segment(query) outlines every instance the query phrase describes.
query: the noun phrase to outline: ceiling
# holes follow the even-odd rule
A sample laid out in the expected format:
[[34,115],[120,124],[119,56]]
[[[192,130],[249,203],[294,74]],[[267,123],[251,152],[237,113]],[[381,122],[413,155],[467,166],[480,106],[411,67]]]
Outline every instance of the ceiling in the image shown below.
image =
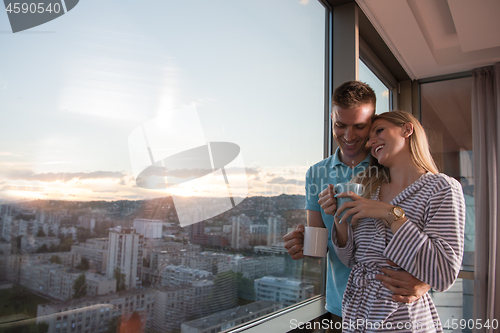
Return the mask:
[[407,73],[411,79],[420,79],[467,71],[479,67],[490,65],[500,61],[500,0],[355,0]]

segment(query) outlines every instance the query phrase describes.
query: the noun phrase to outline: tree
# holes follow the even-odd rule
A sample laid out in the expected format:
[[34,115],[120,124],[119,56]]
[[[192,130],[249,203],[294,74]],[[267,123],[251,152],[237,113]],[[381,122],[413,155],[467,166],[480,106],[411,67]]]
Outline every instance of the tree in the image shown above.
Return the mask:
[[57,237],[55,233],[51,230],[49,230],[48,235],[50,237]]
[[90,230],[80,227],[77,229],[77,240],[80,242],[86,242],[86,240],[92,237]]
[[214,283],[213,287],[209,296],[207,297],[205,305],[209,311],[213,312],[217,312],[236,307],[237,305],[237,296],[238,292],[237,287],[237,278],[236,274],[232,271],[227,271],[218,274],[213,281]]
[[116,267],[114,270],[114,272],[113,276],[116,280],[116,292],[121,291],[126,289],[125,280],[126,276],[123,272],[122,274],[120,268]]
[[105,332],[106,333],[115,333],[120,332],[119,329],[121,325],[121,316],[115,316],[108,322],[107,329]]
[[62,258],[57,255],[52,255],[50,259],[50,261],[51,263],[62,264]]
[[73,245],[73,241],[72,238],[66,238],[59,246],[59,252],[70,252],[71,250],[71,246]]
[[47,333],[49,329],[49,324],[46,322],[41,322],[36,324],[34,332],[39,333]]
[[38,248],[36,252],[39,253],[46,253],[50,250],[49,249],[46,244],[44,244]]
[[58,246],[54,245],[56,244],[51,244],[48,249],[48,252],[52,253],[54,252],[58,252]]
[[85,275],[83,272],[82,274],[78,276],[73,285],[74,295],[73,293],[73,298],[75,299],[80,298],[85,296],[87,292],[87,287]]
[[9,298],[9,303],[13,305],[15,310],[17,311],[21,310],[22,306],[30,301],[30,299],[32,295],[28,292],[24,286],[20,285],[14,285],[12,289],[12,292]]
[[42,230],[44,229],[39,229],[36,235],[36,237],[46,237],[46,235],[44,231]]
[[20,251],[21,249],[22,238],[23,236],[21,235],[19,236],[17,236],[16,241],[17,251]]
[[237,282],[238,298],[249,300],[255,300],[255,291],[254,282],[251,280],[242,276],[244,275],[240,272],[236,272]]
[[88,260],[86,258],[82,258],[81,261],[81,263],[76,266],[77,269],[86,271],[87,270],[90,268],[90,264]]

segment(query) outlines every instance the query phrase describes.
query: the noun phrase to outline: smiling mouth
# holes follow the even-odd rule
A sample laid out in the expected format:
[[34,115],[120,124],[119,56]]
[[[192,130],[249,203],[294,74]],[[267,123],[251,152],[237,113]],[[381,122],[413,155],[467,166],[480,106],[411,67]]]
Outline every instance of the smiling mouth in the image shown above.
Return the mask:
[[384,146],[385,145],[380,145],[382,146],[378,146],[375,150],[376,151],[374,151],[376,155]]
[[348,147],[352,147],[355,146],[356,142],[350,143],[349,143],[345,141],[344,140],[344,144]]

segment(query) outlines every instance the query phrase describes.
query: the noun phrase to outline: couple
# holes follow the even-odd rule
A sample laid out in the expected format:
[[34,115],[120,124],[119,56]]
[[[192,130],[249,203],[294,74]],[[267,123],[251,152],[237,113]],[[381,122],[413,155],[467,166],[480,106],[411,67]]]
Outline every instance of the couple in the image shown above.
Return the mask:
[[[343,84],[334,91],[332,121],[334,137],[339,146],[335,154],[311,167],[306,174],[306,197],[307,221],[309,226],[329,228],[326,309],[332,313],[332,322],[344,320],[344,331],[373,331],[430,332],[442,331],[436,310],[427,291],[432,287],[441,292],[451,287],[457,277],[462,259],[465,206],[462,191],[458,181],[438,172],[429,151],[426,135],[418,120],[406,112],[390,112],[375,116],[375,94],[369,86],[356,80]],[[354,201],[337,208],[333,184],[352,180],[365,186],[364,196],[348,194]],[[284,236],[285,246],[293,259],[302,259],[303,225]],[[351,223],[343,222],[336,216],[348,208],[342,219],[352,216]]]

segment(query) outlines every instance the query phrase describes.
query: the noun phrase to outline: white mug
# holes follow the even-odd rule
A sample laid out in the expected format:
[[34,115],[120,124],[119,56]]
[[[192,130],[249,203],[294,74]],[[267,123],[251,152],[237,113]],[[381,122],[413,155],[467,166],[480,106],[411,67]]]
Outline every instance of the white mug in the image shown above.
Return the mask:
[[327,252],[328,236],[328,228],[312,227],[305,227],[304,235],[303,254],[307,256],[316,257],[325,257]]

